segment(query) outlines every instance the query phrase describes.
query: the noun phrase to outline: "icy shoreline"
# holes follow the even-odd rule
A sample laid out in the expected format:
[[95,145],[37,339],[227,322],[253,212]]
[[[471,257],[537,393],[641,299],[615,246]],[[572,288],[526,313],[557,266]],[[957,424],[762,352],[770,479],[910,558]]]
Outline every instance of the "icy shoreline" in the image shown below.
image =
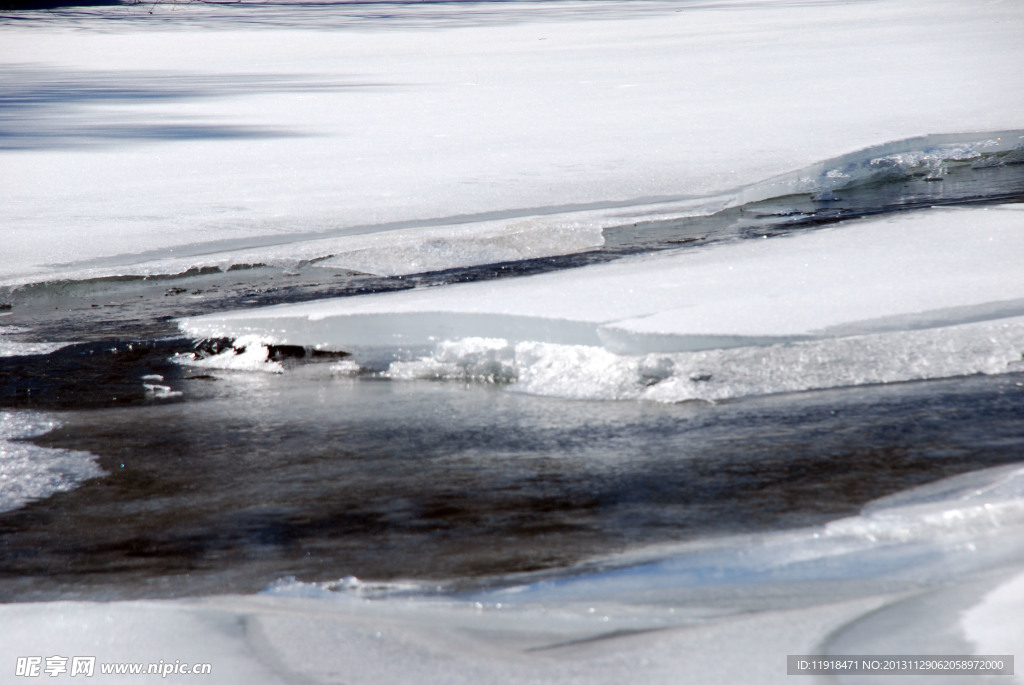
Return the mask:
[[[461,682],[621,682],[642,676],[645,682],[678,682],[680,678],[727,678],[760,683],[787,682],[786,654],[930,653],[939,648],[957,654],[1011,654],[1021,635],[1012,618],[1020,605],[1021,468],[1005,467],[945,480],[868,506],[863,514],[816,530],[794,531],[653,551],[657,561],[465,595],[439,596],[424,584],[365,584],[351,578],[334,584],[277,583],[262,594],[168,601],[64,602],[0,606],[5,643],[15,653],[32,654],[44,641],[50,653],[95,654],[100,661],[212,663],[218,682],[433,682],[439,678]],[[940,682],[971,683],[971,677],[948,677]],[[851,555],[858,558],[856,565],[838,561]]]

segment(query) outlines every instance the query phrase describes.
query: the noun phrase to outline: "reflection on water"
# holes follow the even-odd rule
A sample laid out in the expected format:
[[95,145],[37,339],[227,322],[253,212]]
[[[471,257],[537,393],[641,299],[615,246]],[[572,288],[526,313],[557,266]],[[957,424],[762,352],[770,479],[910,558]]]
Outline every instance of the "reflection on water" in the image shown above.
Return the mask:
[[35,441],[47,446],[90,450],[109,475],[0,517],[0,596],[6,600],[66,596],[118,597],[255,591],[286,575],[313,582],[353,575],[368,579],[480,577],[567,566],[580,560],[648,544],[739,532],[804,526],[855,513],[867,500],[953,474],[1019,460],[1024,437],[1019,418],[1024,402],[1021,377],[1010,375],[764,398],[720,405],[575,402],[525,396],[486,386],[330,378],[321,364],[277,376],[250,374],[182,377],[171,382],[185,400],[64,413],[62,428]]

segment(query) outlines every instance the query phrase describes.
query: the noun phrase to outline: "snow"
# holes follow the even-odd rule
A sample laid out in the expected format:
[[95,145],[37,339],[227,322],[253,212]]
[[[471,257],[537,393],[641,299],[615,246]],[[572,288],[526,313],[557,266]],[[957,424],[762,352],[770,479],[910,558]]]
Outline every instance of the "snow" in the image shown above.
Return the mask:
[[[609,632],[609,625],[591,616],[557,612],[544,616],[496,616],[467,607],[442,607],[400,603],[385,607],[355,603],[325,606],[322,601],[272,597],[221,597],[183,601],[91,603],[70,602],[0,606],[0,633],[13,654],[36,655],[45,642],[48,656],[98,654],[95,679],[101,683],[100,663],[156,663],[212,664],[210,676],[219,683],[276,684],[300,682],[323,683],[484,683],[629,682],[642,672],[646,683],[669,683],[713,673],[764,683],[786,683],[784,654],[810,652],[817,636],[880,604],[872,599],[795,611],[756,614],[695,629],[691,626],[659,626],[652,632],[593,640]],[[750,634],[765,635],[763,639],[747,645]],[[182,682],[195,676],[179,676],[166,682]],[[550,641],[562,639],[569,644],[548,646]],[[742,649],[744,661],[729,657]]]
[[[1018,34],[1024,15],[1018,4],[879,0],[871,3],[753,3],[679,7],[676,3],[578,3],[550,15],[513,3],[492,4],[471,22],[389,26],[378,17],[337,27],[329,19],[356,6],[323,7],[320,23],[335,30],[313,30],[276,15],[272,31],[243,21],[207,19],[183,6],[148,20],[117,7],[124,20],[81,17],[64,21],[4,21],[0,62],[4,85],[0,178],[0,223],[5,227],[5,248],[0,255],[0,285],[129,273],[177,273],[193,266],[259,262],[285,264],[340,254],[339,263],[386,273],[400,271],[402,259],[367,258],[367,234],[436,227],[449,245],[430,250],[437,236],[423,237],[425,269],[555,249],[550,241],[510,237],[523,221],[574,251],[593,243],[595,226],[678,202],[676,213],[700,212],[741,190],[843,154],[925,135],[1024,129],[1024,94],[1009,81],[1024,57]],[[413,248],[408,233],[395,239],[406,253]]]

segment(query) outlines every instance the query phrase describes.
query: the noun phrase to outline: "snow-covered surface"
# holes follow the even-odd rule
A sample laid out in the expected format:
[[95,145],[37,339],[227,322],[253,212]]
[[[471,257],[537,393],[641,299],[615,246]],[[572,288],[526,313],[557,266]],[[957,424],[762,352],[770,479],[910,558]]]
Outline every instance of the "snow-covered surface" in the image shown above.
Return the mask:
[[1024,212],[1018,204],[979,209],[936,209],[876,219],[770,240],[752,240],[629,259],[524,278],[454,285],[211,315],[183,321],[183,330],[195,337],[262,336],[279,343],[353,351],[369,366],[395,359],[386,370],[391,377],[475,378],[492,381],[517,381],[516,388],[535,393],[598,399],[646,398],[667,401],[710,399],[848,385],[1021,370],[1024,347],[1024,275],[1018,255],[1024,254]]
[[[989,654],[1014,654],[1024,642],[1024,623],[1020,620],[1024,607],[1024,573],[1019,573],[999,585],[983,597],[981,601],[964,613],[962,621],[965,635],[973,644],[978,653]],[[1018,670],[1014,682],[1019,683],[1024,682]]]
[[[608,623],[585,613],[553,611],[544,615],[478,611],[470,606],[443,607],[401,602],[382,606],[348,602],[331,605],[318,600],[271,597],[226,597],[175,602],[61,603],[0,606],[0,633],[12,654],[35,654],[42,635],[55,654],[101,654],[96,663],[210,663],[211,676],[188,676],[227,684],[346,683],[416,684],[421,683],[620,683],[624,682],[667,683],[714,674],[734,682],[787,683],[785,653],[810,653],[818,636],[879,605],[875,598],[800,610],[757,613],[705,626],[660,626],[641,628],[636,635],[601,635],[612,632]],[[102,677],[97,664],[95,682],[125,682],[142,676]],[[742,649],[743,660],[734,657]]]
[[[176,273],[198,264],[285,263],[337,255],[338,264],[387,273],[406,268],[385,249],[368,259],[368,233],[431,226],[422,239],[424,266],[464,264],[511,254],[577,250],[593,243],[595,226],[666,208],[649,202],[682,202],[671,214],[701,212],[745,188],[843,154],[925,135],[1024,129],[1024,92],[1013,83],[1024,56],[1019,38],[1024,12],[1017,2],[966,4],[955,0],[789,3],[766,0],[749,4],[575,3],[531,21],[528,3],[487,3],[473,22],[388,25],[372,7],[361,10],[374,18],[332,30],[290,29],[285,17],[265,28],[239,20],[188,19],[189,6],[164,7],[148,22],[123,7],[67,19],[5,20],[0,53],[4,91],[0,145],[0,219],[6,241],[0,256],[0,285],[126,273]],[[395,241],[405,253],[416,243],[407,232]],[[324,27],[344,8],[322,7]],[[402,6],[395,16],[409,18],[416,9]]]
[[71,490],[84,480],[105,475],[93,456],[86,452],[43,448],[21,440],[43,434],[55,428],[58,424],[54,419],[42,414],[0,411],[0,512],[16,509],[33,500],[48,497],[54,493]]

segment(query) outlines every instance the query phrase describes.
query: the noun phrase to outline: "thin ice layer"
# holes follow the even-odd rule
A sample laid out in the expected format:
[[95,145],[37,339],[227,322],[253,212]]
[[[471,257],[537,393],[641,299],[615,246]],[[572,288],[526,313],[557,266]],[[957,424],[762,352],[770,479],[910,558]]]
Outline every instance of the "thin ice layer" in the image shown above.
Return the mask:
[[0,325],[0,357],[8,357],[38,355],[45,355],[65,347],[72,343],[56,342],[29,342],[9,340],[6,336],[23,332],[23,328],[17,327]]
[[45,433],[57,426],[56,422],[47,416],[29,413],[0,412],[0,512],[19,508],[32,500],[44,498],[56,493],[71,490],[84,480],[106,475],[88,452],[42,448],[21,440]]
[[1024,272],[1019,267],[1019,255],[1024,253],[1024,209],[1007,204],[993,209],[944,209],[887,217],[774,240],[752,241],[623,260],[613,263],[518,279],[464,284],[211,315],[185,320],[183,329],[196,337],[226,337],[258,332],[282,343],[330,347],[416,345],[442,339],[476,336],[570,344],[599,340],[602,346],[614,352],[688,351],[897,330],[913,330],[1024,314]]

